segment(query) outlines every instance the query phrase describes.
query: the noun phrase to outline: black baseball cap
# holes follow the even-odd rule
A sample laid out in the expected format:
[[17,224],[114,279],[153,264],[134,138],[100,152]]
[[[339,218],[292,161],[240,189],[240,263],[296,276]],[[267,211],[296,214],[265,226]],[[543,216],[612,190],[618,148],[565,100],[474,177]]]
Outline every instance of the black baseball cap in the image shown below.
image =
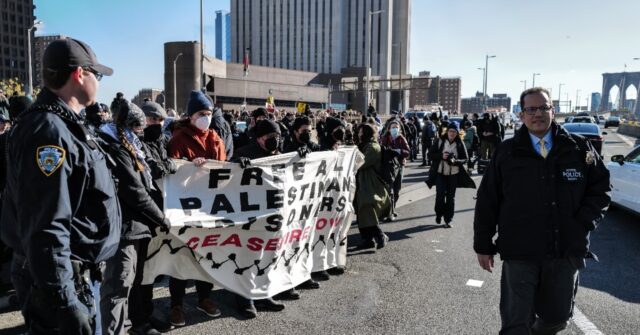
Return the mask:
[[57,70],[80,67],[85,67],[104,75],[109,76],[113,74],[113,69],[99,63],[95,54],[91,48],[84,42],[71,38],[66,38],[51,42],[44,51],[43,60],[43,68],[48,69]]

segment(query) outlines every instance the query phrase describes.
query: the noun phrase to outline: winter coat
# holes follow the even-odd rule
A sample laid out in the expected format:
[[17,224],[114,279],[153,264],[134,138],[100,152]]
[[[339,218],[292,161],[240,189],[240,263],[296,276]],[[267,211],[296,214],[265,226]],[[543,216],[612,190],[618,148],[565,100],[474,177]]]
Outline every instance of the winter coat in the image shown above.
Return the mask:
[[314,142],[313,141],[309,141],[309,143],[305,143],[299,142],[295,136],[296,135],[292,135],[290,140],[284,147],[283,153],[295,152],[296,151],[300,148],[305,147],[307,147],[309,151],[313,152],[320,151],[320,146]]
[[[382,213],[383,210],[390,208],[390,199],[384,183],[379,175],[379,170],[381,162],[381,148],[379,144],[375,142],[370,142],[359,145],[359,147],[364,156],[364,163],[359,169],[356,176],[356,193],[354,199],[354,207],[357,215],[359,210],[366,206],[371,206],[378,213],[378,217],[384,217],[388,213]],[[368,224],[368,222],[359,222],[359,226]]]
[[[457,188],[476,188],[475,182],[473,180],[469,175],[464,166],[468,159],[467,150],[462,140],[458,137],[456,137],[456,151],[455,165],[460,168],[457,174],[458,179]],[[428,158],[432,163],[429,170],[428,177],[426,182],[428,187],[431,188],[435,185],[438,174],[438,169],[443,157],[442,152],[446,138],[441,138],[434,142],[428,153]]]
[[101,138],[106,142],[109,155],[112,157],[116,164],[112,171],[118,182],[117,193],[122,212],[122,239],[127,240],[134,240],[153,237],[151,233],[157,227],[163,226],[167,227],[171,225],[152,198],[150,194],[153,187],[144,176],[144,172],[137,170],[135,161],[131,154],[120,142],[109,135],[104,133],[100,133]]
[[216,108],[212,115],[212,121],[210,125],[210,129],[213,129],[217,134],[224,142],[225,152],[227,159],[231,158],[234,151],[234,147],[233,136],[230,125],[226,121],[223,116],[221,109]]
[[382,137],[381,144],[382,146],[386,146],[392,149],[400,149],[401,161],[403,167],[406,163],[406,159],[409,157],[410,149],[407,140],[403,136],[399,135],[393,140],[391,134],[387,134]]
[[177,129],[168,144],[168,155],[172,158],[192,160],[199,157],[212,160],[226,161],[227,157],[223,141],[217,133],[210,129],[204,132],[188,123],[187,125]]
[[464,134],[463,141],[467,149],[475,149],[476,143],[477,130],[475,126],[472,126],[464,130]]
[[[563,128],[554,122],[552,126],[552,147],[545,159],[535,151],[527,128],[523,125],[513,137],[500,144],[484,175],[477,196],[474,225],[474,248],[477,254],[491,255],[499,252],[502,259],[531,260],[571,257],[591,257],[589,250],[589,234],[603,218],[610,201],[610,185],[609,172],[600,157],[589,142],[581,136],[571,135]],[[493,239],[497,231],[499,235],[495,245]]]
[[143,142],[145,149],[147,163],[151,170],[151,175],[156,186],[157,184],[157,189],[150,193],[152,197],[158,206],[162,209],[163,207],[163,183],[162,178],[177,171],[177,166],[169,157],[167,153],[167,144],[169,141],[168,137],[163,133],[160,137],[152,141],[144,138]]

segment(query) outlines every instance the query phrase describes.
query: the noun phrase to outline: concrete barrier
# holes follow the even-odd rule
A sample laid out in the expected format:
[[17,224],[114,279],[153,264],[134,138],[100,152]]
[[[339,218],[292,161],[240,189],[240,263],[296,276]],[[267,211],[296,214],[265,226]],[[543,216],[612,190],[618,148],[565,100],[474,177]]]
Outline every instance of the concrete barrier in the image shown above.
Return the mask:
[[640,137],[640,126],[627,124],[621,124],[618,129],[618,133],[624,135],[636,137]]

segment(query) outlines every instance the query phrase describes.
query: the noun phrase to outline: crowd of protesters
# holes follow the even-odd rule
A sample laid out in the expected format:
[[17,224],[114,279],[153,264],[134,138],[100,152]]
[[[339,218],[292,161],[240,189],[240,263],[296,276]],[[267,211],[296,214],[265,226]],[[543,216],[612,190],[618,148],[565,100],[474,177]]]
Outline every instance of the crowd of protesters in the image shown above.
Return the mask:
[[[170,308],[166,321],[153,318],[153,285],[142,285],[147,246],[157,230],[168,231],[170,224],[163,213],[163,178],[176,172],[175,159],[185,159],[200,167],[210,160],[237,162],[244,168],[254,159],[293,152],[304,158],[311,152],[335,150],[344,145],[355,145],[364,156],[364,163],[357,172],[354,204],[361,240],[358,249],[383,249],[390,239],[381,229],[381,220],[394,221],[401,192],[404,168],[408,162],[418,160],[418,152],[422,152],[422,166],[430,166],[427,184],[436,187],[436,222],[450,227],[453,216],[455,191],[459,187],[475,187],[466,170],[473,168],[472,157],[488,158],[504,135],[498,121],[487,114],[480,120],[476,114],[471,121],[464,118],[462,126],[441,113],[432,113],[421,120],[394,113],[383,122],[371,105],[365,114],[352,111],[307,111],[303,113],[259,108],[249,111],[222,111],[208,95],[197,90],[190,93],[185,111],[181,115],[147,99],[140,107],[129,101],[119,92],[109,106],[86,98],[96,90],[86,78],[95,77],[96,82],[111,70],[96,63],[90,48],[78,40],[54,43],[53,51],[88,59],[89,65],[70,70],[58,63],[62,55],[45,56],[44,65],[65,70],[47,73],[45,86],[34,103],[30,97],[14,95],[9,100],[0,91],[0,185],[8,214],[3,216],[3,242],[13,238],[14,230],[5,231],[5,219],[14,214],[13,193],[20,179],[16,170],[7,175],[11,160],[18,155],[18,143],[6,144],[15,137],[24,136],[30,141],[36,139],[24,128],[12,138],[11,124],[24,118],[36,122],[54,123],[54,128],[44,128],[43,137],[57,138],[55,122],[72,130],[64,139],[78,137],[87,143],[87,154],[78,153],[80,158],[100,160],[118,182],[114,196],[109,197],[108,173],[89,180],[99,193],[117,202],[118,206],[105,202],[104,214],[117,209],[108,219],[118,223],[108,228],[120,227],[119,240],[112,244],[112,253],[100,271],[100,280],[92,280],[87,289],[99,310],[93,322],[94,333],[117,334],[156,334],[188,324],[184,309],[186,280],[169,278]],[[256,318],[258,310],[281,311],[286,307],[280,300],[300,299],[299,289],[319,289],[320,282],[345,273],[344,266],[313,273],[310,280],[273,298],[254,300],[236,296],[238,314],[246,318]],[[37,281],[26,267],[28,255],[18,247],[13,250],[11,275],[19,306],[25,318],[42,330],[61,322],[52,315],[42,320],[29,319],[31,284]],[[48,178],[65,160],[65,143],[37,147],[36,159],[41,173]],[[196,280],[197,309],[211,318],[220,316],[221,312],[211,294],[214,285]],[[61,317],[70,322],[60,326],[69,331],[75,327],[86,329],[87,325],[77,310],[68,310]],[[61,103],[60,97],[82,97],[92,102],[80,110]],[[72,162],[80,167],[99,168],[97,163]],[[6,261],[9,248],[3,244],[1,257]],[[84,270],[80,262],[79,269],[72,268],[74,277]],[[37,333],[39,329],[30,326],[30,331]],[[70,178],[69,187],[77,185]],[[6,190],[7,179],[12,182]]]

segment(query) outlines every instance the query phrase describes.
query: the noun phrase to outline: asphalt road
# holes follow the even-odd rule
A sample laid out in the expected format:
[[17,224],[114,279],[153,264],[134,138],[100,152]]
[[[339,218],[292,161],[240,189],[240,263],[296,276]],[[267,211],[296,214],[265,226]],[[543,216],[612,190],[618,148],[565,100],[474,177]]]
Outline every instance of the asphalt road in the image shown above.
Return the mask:
[[[226,291],[216,290],[214,298],[220,301],[223,317],[213,320],[207,319],[194,308],[196,297],[192,286],[186,300],[187,326],[173,330],[170,334],[433,334],[497,334],[500,324],[498,305],[501,262],[497,262],[494,274],[483,271],[478,265],[472,247],[472,222],[475,203],[475,190],[459,190],[456,199],[456,213],[451,230],[435,224],[433,190],[428,190],[423,182],[427,171],[413,163],[405,170],[405,184],[399,210],[400,216],[396,222],[383,224],[383,230],[389,235],[391,242],[386,248],[375,252],[350,250],[346,274],[322,283],[321,290],[302,291],[302,299],[286,303],[286,309],[278,313],[261,312],[255,320],[241,321],[235,312],[233,299]],[[576,306],[595,329],[584,331],[585,321],[572,322],[564,334],[640,334],[640,218],[618,209],[610,212],[591,238],[593,251],[598,255],[600,262],[589,261],[586,269],[581,274]],[[611,155],[627,153],[635,140],[620,136],[609,128],[604,151],[607,162]],[[0,333],[15,334],[21,321],[17,312],[6,312],[0,315]],[[166,315],[169,303],[167,288],[161,287],[156,290],[157,313]],[[349,244],[358,243],[357,229],[352,227]],[[479,281],[479,287],[467,285],[469,280]]]

